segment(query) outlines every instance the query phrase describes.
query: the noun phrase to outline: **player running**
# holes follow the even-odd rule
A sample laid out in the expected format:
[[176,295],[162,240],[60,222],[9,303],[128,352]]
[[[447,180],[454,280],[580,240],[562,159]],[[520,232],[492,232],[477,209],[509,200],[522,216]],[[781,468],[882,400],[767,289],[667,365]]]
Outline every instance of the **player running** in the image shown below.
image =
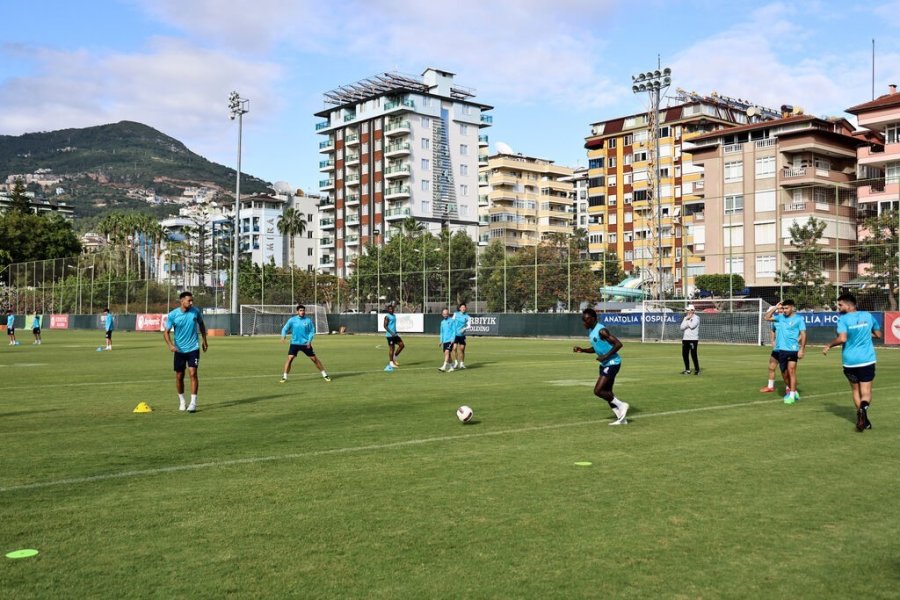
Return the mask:
[[[199,385],[198,370],[201,346],[198,342],[198,329],[202,339],[202,349],[204,353],[208,350],[207,335],[207,330],[200,311],[193,306],[193,298],[191,292],[185,291],[179,295],[180,306],[169,313],[166,318],[166,323],[163,337],[170,351],[174,353],[174,369],[176,376],[176,389],[179,399],[179,411],[195,412]],[[191,397],[189,405],[185,407],[184,386],[184,369],[188,370],[191,383]],[[174,329],[174,343],[169,335]]]
[[32,331],[34,338],[33,345],[39,345],[42,343],[41,336],[41,316],[35,311],[33,315],[32,326]]
[[466,332],[469,326],[470,317],[467,313],[467,307],[464,302],[458,306],[457,312],[453,315],[453,319],[456,324],[456,332],[453,345],[454,361],[453,365],[455,369],[466,369],[464,362],[466,346]]
[[389,362],[384,370],[389,372],[400,366],[395,360],[405,347],[401,338],[397,333],[396,318],[393,305],[387,305],[386,308],[387,313],[384,318],[383,322],[388,348]]
[[110,313],[109,308],[104,308],[102,312],[104,319],[104,324],[106,345],[105,348],[108,352],[112,350],[112,336],[114,328],[114,316]]
[[573,353],[589,353],[596,354],[596,360],[600,362],[599,376],[594,388],[594,394],[608,402],[610,407],[616,416],[616,420],[610,423],[611,426],[625,425],[629,423],[626,418],[630,405],[618,399],[613,392],[613,388],[616,376],[621,366],[621,358],[617,352],[623,347],[622,342],[609,332],[602,323],[598,321],[597,315],[594,309],[589,308],[582,310],[582,319],[584,327],[588,330],[588,336],[592,346],[587,348],[573,347]]
[[[775,392],[775,376],[776,368],[778,365],[778,358],[775,346],[777,323],[772,321],[770,333],[770,345],[773,349],[770,355],[768,363],[768,376],[767,385],[759,390],[762,393],[771,393]],[[775,314],[783,314],[783,310],[780,308],[776,308]]]
[[440,326],[440,340],[439,344],[442,348],[444,357],[444,361],[442,366],[438,370],[444,372],[451,372],[455,370],[454,366],[450,362],[453,345],[456,338],[457,326],[456,322],[450,315],[449,311],[446,307],[441,313],[442,319]]
[[315,365],[326,382],[332,381],[313,349],[312,341],[315,336],[315,326],[312,320],[305,315],[305,306],[299,303],[296,308],[297,314],[288,319],[281,331],[281,341],[285,342],[287,334],[291,332],[291,337],[288,356],[284,366],[282,378],[279,383],[285,383],[291,370],[292,362],[299,352],[303,352]]
[[[793,404],[800,399],[797,388],[797,362],[804,357],[807,336],[805,322],[802,316],[797,314],[795,304],[793,300],[788,299],[768,309],[764,317],[766,321],[776,323],[776,332],[775,351],[786,387],[783,399],[785,404]],[[783,308],[783,315],[774,314],[778,307]]]
[[16,340],[15,331],[15,316],[11,310],[7,308],[6,315],[7,317],[6,322],[7,330],[7,334],[9,341],[9,345],[14,346],[21,344]]
[[857,414],[856,429],[860,432],[873,428],[868,418],[868,410],[872,400],[872,383],[875,377],[876,353],[872,339],[881,339],[881,332],[877,320],[867,311],[858,311],[856,307],[856,299],[851,293],[843,293],[838,298],[838,308],[841,314],[837,323],[837,337],[824,347],[823,352],[826,357],[831,347],[842,346],[842,362],[844,375],[849,381]]

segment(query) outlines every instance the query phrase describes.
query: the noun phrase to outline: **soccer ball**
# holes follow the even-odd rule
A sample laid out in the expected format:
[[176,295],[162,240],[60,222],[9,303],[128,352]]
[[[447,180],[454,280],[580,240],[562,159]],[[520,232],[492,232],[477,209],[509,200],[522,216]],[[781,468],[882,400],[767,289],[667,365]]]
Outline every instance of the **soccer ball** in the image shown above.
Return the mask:
[[456,412],[457,417],[462,423],[466,423],[470,421],[474,414],[472,409],[468,406],[463,405],[458,408]]

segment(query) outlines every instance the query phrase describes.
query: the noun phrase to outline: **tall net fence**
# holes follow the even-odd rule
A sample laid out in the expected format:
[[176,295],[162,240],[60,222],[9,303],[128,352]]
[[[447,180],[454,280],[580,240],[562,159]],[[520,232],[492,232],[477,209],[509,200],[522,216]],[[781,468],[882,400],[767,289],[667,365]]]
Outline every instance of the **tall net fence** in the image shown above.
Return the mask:
[[[296,314],[296,305],[241,305],[240,310],[240,335],[272,335],[279,334],[287,321]],[[329,331],[325,307],[314,304],[305,304],[305,315],[314,321],[315,333],[325,333]]]
[[641,341],[646,342],[679,342],[683,336],[681,325],[686,315],[687,306],[691,306],[700,321],[699,333],[702,340],[708,342],[761,344],[768,340],[763,316],[771,305],[760,298],[735,299],[704,299],[687,302],[683,301],[646,301],[642,303],[642,330]]

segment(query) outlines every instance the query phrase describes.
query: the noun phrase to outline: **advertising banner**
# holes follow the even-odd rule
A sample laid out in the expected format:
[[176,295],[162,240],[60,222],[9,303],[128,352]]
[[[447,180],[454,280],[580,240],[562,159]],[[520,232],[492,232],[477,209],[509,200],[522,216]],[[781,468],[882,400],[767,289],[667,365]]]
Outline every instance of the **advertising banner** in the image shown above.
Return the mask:
[[49,325],[51,329],[69,329],[69,314],[55,314],[50,316],[50,321]]
[[[420,333],[424,332],[424,315],[420,313],[395,313],[397,328],[397,333]],[[379,313],[377,320],[378,331],[384,334],[384,318],[387,313]]]
[[900,312],[884,312],[884,324],[883,331],[884,341],[886,345],[900,345]]
[[165,324],[164,322],[166,315],[162,314],[137,314],[135,331],[146,331],[159,332],[164,330]]
[[469,326],[465,335],[486,336],[494,336],[499,335],[499,316],[495,315],[489,316],[470,316]]

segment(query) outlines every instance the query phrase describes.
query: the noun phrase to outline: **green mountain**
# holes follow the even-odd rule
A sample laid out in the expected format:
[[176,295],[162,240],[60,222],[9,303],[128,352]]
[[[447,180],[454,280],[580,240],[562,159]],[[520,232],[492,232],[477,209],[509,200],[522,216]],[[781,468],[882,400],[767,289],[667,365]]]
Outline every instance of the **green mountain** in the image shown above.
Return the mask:
[[[91,221],[112,210],[138,210],[162,216],[177,213],[178,204],[149,204],[145,198],[154,194],[165,199],[176,199],[188,187],[204,187],[213,189],[233,200],[235,170],[210,161],[189,150],[183,143],[148,126],[135,122],[123,121],[118,123],[78,129],[69,129],[12,136],[0,135],[0,181],[5,181],[8,175],[34,173],[40,170],[48,170],[62,181],[42,188],[33,184],[28,189],[73,206],[77,219]],[[265,192],[270,183],[244,173],[241,180],[241,194]],[[57,196],[57,186],[64,191]]]

